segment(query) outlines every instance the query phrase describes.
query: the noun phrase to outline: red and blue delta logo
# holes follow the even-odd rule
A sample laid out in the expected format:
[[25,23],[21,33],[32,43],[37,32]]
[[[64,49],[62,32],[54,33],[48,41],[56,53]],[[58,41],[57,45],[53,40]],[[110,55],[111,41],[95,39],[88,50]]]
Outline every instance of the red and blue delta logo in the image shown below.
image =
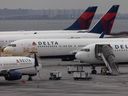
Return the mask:
[[36,42],[33,41],[32,45],[35,46],[37,45]]

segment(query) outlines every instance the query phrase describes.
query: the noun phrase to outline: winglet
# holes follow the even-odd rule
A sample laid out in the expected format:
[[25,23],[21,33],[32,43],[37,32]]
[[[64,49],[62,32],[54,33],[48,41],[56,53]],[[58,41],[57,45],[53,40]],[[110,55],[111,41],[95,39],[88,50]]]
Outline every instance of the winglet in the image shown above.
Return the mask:
[[104,38],[105,32],[102,32],[100,36],[98,37],[100,38]]
[[110,9],[99,21],[89,32],[93,33],[97,33],[101,34],[102,32],[106,32],[107,35],[109,35],[111,31],[114,21],[116,17],[117,12],[119,7],[119,5],[113,5]]
[[89,29],[90,26],[93,18],[97,9],[97,6],[94,6],[87,8],[87,10],[84,10],[86,11],[82,14],[81,15],[72,25],[65,29],[66,30],[84,30]]

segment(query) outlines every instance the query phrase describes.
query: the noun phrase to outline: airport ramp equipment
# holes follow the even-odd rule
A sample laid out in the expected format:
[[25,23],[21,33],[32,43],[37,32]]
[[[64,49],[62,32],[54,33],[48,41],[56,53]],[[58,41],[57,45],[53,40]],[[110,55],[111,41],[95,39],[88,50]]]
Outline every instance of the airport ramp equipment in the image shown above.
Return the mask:
[[105,45],[97,44],[95,47],[95,54],[96,58],[100,59],[101,60],[105,63],[106,66],[109,71],[110,74],[114,75],[118,75],[119,74],[119,70],[118,67],[115,62],[115,56],[113,52],[113,50],[111,46],[106,44]]
[[68,74],[70,74],[74,72],[84,72],[83,66],[81,65],[76,65],[78,66],[72,65],[74,66],[70,66],[66,67],[68,68]]
[[50,72],[50,75],[49,80],[61,80],[62,76],[62,73],[59,71],[54,71]]
[[73,76],[74,80],[88,80],[92,79],[91,75],[87,72],[83,72],[85,71],[81,72],[73,72]]

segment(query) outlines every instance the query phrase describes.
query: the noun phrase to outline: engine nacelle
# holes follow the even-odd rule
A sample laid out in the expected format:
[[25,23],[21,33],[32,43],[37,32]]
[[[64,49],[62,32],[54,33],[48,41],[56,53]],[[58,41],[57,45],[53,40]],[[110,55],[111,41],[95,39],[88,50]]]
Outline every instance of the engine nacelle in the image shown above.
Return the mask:
[[22,78],[22,73],[21,73],[17,71],[8,71],[10,72],[6,72],[8,73],[4,76],[6,80],[10,81],[14,80],[18,80]]
[[76,53],[75,57],[81,61],[87,63],[95,64],[96,63],[102,63],[102,61],[97,58],[96,59],[95,49],[95,45],[97,44],[89,44],[91,45],[87,45],[87,46],[82,48],[81,50]]
[[63,61],[73,61],[75,59],[75,55],[70,55],[72,56],[67,56],[60,59]]
[[76,58],[63,58],[60,60],[65,61],[72,61]]

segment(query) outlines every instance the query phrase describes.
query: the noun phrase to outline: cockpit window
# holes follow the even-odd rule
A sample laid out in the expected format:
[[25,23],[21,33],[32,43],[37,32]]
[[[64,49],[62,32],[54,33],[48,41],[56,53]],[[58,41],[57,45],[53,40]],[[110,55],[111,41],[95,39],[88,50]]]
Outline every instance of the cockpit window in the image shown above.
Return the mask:
[[91,50],[89,49],[82,49],[79,51],[83,51],[88,52]]
[[7,46],[16,47],[16,44],[10,44]]

